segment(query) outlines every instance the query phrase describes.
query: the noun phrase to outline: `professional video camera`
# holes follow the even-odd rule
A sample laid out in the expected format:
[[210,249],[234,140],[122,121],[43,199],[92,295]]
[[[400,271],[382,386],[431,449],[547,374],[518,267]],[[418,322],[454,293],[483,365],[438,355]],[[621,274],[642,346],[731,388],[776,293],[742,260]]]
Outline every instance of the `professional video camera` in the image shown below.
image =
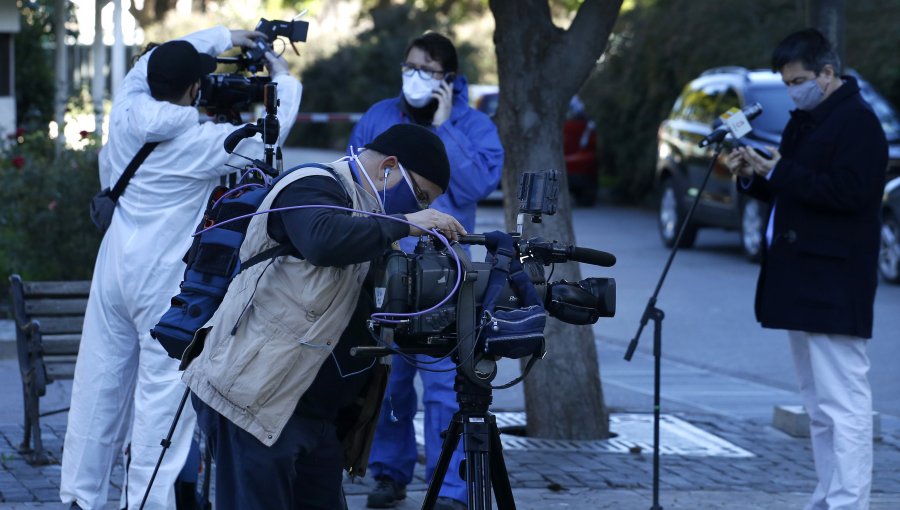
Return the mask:
[[[377,326],[390,329],[398,349],[444,356],[455,349],[465,352],[484,351],[483,346],[476,346],[480,318],[493,264],[489,262],[472,262],[459,245],[453,245],[454,256],[434,238],[422,236],[413,254],[391,250],[372,266],[376,281],[376,316],[404,318],[396,321],[383,321]],[[557,281],[548,283],[543,267],[571,260],[608,267],[615,264],[615,257],[609,253],[552,242],[539,238],[524,238],[521,233],[522,217],[532,215],[532,221],[539,222],[542,215],[555,213],[559,179],[558,171],[550,170],[539,173],[527,173],[522,176],[519,189],[520,211],[520,231],[512,234],[516,254],[549,315],[570,324],[593,324],[601,317],[612,317],[615,313],[615,280],[611,278],[587,278],[577,282]],[[520,296],[507,282],[495,301],[497,309],[513,310],[525,307]],[[485,244],[485,235],[463,235],[459,242],[463,244]],[[459,299],[448,299],[456,291]]]
[[239,57],[220,57],[216,59],[218,63],[236,65],[236,71],[232,73],[207,75],[202,82],[199,106],[206,108],[209,113],[215,117],[216,122],[229,122],[235,124],[241,123],[240,111],[249,111],[251,105],[263,102],[265,85],[271,81],[271,77],[255,75],[262,70],[266,52],[272,50],[272,42],[281,37],[287,39],[296,53],[299,55],[294,42],[306,42],[309,23],[303,20],[283,21],[278,20],[270,21],[263,18],[257,23],[256,31],[266,34],[268,41],[256,39],[254,48],[245,49]]

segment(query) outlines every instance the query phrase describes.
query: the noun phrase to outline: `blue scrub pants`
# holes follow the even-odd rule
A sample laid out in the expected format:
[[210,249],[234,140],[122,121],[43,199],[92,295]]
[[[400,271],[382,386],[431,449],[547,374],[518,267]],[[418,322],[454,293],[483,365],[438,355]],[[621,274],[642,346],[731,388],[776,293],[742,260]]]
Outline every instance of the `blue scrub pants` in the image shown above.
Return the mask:
[[[426,479],[430,480],[437,464],[443,441],[440,435],[449,425],[453,415],[458,409],[453,383],[456,374],[452,360],[446,359],[434,364],[435,358],[419,354],[416,359],[425,368],[432,370],[450,370],[445,372],[434,372],[417,369],[395,354],[385,400],[382,407],[370,457],[369,469],[374,477],[387,476],[396,482],[405,485],[411,482],[417,458],[417,451],[413,421],[417,408],[417,395],[412,381],[418,371],[423,383],[424,425],[426,463]],[[460,440],[438,495],[467,503],[466,483],[459,476],[459,465],[464,459],[463,444]]]
[[205,434],[216,464],[215,510],[279,509],[316,510],[339,510],[347,508],[342,488],[343,448],[337,437],[334,424],[327,420],[307,418],[294,413],[276,443],[269,448],[261,442],[192,395],[192,400],[198,416],[198,423]]

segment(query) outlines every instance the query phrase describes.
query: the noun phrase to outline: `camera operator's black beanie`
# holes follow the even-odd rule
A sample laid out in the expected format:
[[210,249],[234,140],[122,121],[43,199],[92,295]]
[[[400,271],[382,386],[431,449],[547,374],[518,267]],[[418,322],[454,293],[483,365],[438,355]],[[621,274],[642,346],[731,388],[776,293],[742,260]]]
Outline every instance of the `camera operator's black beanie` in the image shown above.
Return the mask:
[[414,124],[396,124],[380,134],[364,147],[376,151],[386,156],[396,156],[407,171],[412,171],[439,186],[444,192],[448,188],[450,177],[450,167],[444,144],[438,136],[428,129]]
[[216,61],[214,57],[197,51],[191,43],[183,40],[173,40],[154,48],[149,57],[147,75],[147,80],[151,90],[151,95],[156,99],[169,99],[182,95],[188,87],[199,79],[204,77],[216,69]]

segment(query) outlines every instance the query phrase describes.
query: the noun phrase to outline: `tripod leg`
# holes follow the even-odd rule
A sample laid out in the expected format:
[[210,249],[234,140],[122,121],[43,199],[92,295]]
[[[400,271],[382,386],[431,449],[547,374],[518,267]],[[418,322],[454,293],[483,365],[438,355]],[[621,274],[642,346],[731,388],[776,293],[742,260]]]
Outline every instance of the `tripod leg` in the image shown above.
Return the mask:
[[171,425],[167,435],[161,442],[162,449],[159,458],[149,481],[141,502],[139,509],[143,510],[149,495],[151,489],[166,452],[170,445],[173,434],[188,397],[190,394],[190,388],[186,388],[175,414]]
[[498,428],[495,421],[490,424],[490,471],[491,481],[497,502],[498,510],[515,510],[515,504],[506,466],[504,461],[501,442]]
[[490,439],[488,418],[481,416],[467,416],[466,421],[463,425],[463,435],[465,458],[465,470],[468,492],[468,510],[490,510],[492,505],[491,492]]
[[496,421],[491,424],[491,483],[494,487],[494,495],[497,499],[497,510],[516,510],[516,503],[512,493],[512,488],[509,483],[509,473],[506,469],[506,463],[503,459],[503,446],[500,442],[500,430],[497,426]]
[[431,510],[437,500],[438,494],[449,466],[452,456],[458,445],[461,433],[460,423],[458,415],[455,414],[448,427],[436,467],[429,484],[421,510]]

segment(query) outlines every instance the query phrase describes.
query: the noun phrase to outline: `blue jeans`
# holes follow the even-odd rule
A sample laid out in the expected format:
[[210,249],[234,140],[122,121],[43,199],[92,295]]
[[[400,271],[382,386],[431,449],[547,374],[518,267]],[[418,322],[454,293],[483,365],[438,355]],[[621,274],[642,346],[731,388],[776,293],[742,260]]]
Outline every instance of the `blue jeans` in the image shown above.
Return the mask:
[[333,510],[347,509],[342,488],[343,449],[337,438],[334,424],[327,420],[307,418],[294,413],[277,441],[269,448],[253,436],[233,423],[192,395],[192,399],[198,418],[198,423],[205,434],[216,464],[215,509],[221,510],[262,509]]
[[[439,434],[449,426],[453,415],[458,409],[453,383],[456,374],[452,360],[446,359],[434,364],[435,358],[419,355],[416,360],[424,362],[423,367],[432,370],[451,370],[444,372],[433,372],[426,370],[418,370],[398,356],[394,356],[386,397],[382,407],[371,453],[369,468],[374,477],[388,476],[398,483],[405,485],[411,482],[417,458],[417,453],[413,419],[417,410],[417,395],[412,381],[418,371],[423,383],[424,425],[426,464],[426,479],[431,480],[439,457],[443,441]],[[467,502],[466,484],[459,476],[459,465],[464,460],[463,445],[460,440],[440,490],[440,496],[453,498],[463,503]]]

